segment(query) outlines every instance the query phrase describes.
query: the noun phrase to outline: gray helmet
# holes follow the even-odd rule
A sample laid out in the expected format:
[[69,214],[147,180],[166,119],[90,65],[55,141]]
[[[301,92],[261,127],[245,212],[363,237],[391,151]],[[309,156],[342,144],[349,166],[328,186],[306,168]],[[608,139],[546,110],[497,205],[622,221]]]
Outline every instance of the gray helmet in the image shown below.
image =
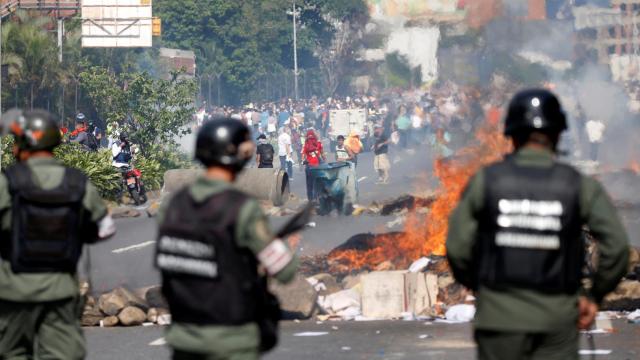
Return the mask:
[[15,138],[15,142],[19,149],[32,151],[47,150],[51,150],[61,143],[61,132],[52,114],[44,110],[37,109],[23,112],[10,122],[9,127],[9,131]]
[[508,136],[536,131],[547,132],[555,132],[559,133],[567,129],[567,123],[565,114],[556,96],[548,90],[542,89],[530,89],[519,92],[515,95],[511,101],[509,106],[505,124],[504,134]]
[[253,155],[254,146],[250,136],[250,132],[247,126],[240,121],[228,118],[223,118],[207,122],[200,130],[197,135],[195,157],[206,166],[212,166],[216,165],[228,167],[239,173]]

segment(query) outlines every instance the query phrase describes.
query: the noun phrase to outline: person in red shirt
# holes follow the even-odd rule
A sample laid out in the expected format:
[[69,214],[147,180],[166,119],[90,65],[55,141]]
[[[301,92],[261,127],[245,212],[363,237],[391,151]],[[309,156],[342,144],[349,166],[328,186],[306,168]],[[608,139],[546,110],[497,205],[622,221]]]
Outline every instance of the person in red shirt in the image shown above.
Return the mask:
[[312,179],[310,175],[310,168],[319,166],[321,162],[325,161],[322,144],[317,137],[315,131],[309,129],[307,132],[305,144],[302,150],[302,155],[303,161],[306,165],[305,173],[306,177],[306,184],[308,200],[313,201],[313,188]]

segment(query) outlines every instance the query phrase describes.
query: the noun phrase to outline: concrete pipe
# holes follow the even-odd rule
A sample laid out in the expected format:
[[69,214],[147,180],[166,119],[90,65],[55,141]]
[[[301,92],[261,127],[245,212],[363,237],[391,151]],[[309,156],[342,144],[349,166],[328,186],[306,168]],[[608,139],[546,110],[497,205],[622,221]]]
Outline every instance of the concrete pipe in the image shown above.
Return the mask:
[[[235,184],[239,189],[261,200],[266,200],[271,202],[276,206],[281,206],[285,204],[289,198],[290,193],[288,176],[285,171],[278,169],[256,168],[246,168],[239,176]],[[185,186],[194,182],[202,173],[203,169],[176,169],[167,171],[164,175],[164,180],[163,193],[171,193]]]

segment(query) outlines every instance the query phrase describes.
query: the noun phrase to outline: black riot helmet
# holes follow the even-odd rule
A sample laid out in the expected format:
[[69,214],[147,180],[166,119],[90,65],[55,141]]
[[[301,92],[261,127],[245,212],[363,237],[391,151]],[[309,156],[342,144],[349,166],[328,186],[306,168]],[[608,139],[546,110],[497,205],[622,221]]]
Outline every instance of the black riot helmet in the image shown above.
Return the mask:
[[61,132],[57,123],[52,114],[44,110],[37,109],[28,111],[20,112],[8,123],[10,133],[15,136],[15,143],[20,150],[35,151],[51,151],[61,143]]
[[229,118],[223,118],[207,122],[200,130],[197,135],[195,157],[206,166],[222,166],[231,168],[235,172],[239,172],[250,159],[253,155],[254,149],[254,145],[251,139],[249,128],[240,121]]
[[122,142],[127,142],[128,140],[128,134],[126,132],[122,131],[121,131],[119,135],[119,140]]
[[505,122],[504,134],[508,136],[512,136],[530,133],[536,131],[547,133],[560,133],[568,128],[565,114],[556,96],[548,90],[542,89],[529,89],[517,93],[510,102]]

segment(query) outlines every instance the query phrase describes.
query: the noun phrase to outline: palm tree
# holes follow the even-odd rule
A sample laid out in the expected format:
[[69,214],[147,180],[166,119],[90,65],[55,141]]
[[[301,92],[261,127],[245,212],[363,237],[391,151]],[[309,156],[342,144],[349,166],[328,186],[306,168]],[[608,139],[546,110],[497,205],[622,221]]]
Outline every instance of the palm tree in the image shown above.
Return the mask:
[[46,91],[50,92],[61,80],[61,66],[58,60],[56,40],[46,29],[53,22],[50,18],[39,16],[33,16],[25,11],[18,11],[3,28],[3,52],[9,55],[7,60],[12,59],[14,66],[14,82],[28,86],[30,97],[30,107],[34,106],[35,99]]

